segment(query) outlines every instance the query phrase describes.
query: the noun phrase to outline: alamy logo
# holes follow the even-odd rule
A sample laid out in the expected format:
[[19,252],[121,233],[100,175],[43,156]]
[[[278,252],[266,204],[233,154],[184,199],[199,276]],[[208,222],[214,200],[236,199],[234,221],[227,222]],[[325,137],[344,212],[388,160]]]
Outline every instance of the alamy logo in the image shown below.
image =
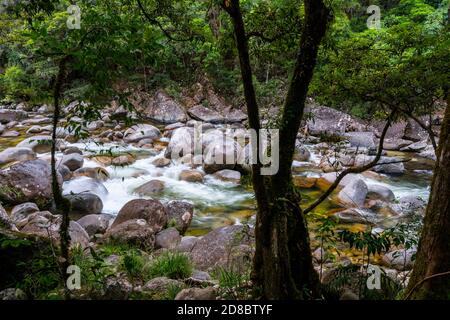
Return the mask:
[[367,13],[372,15],[368,16],[367,23],[367,27],[370,29],[377,29],[377,30],[381,29],[381,10],[379,6],[375,5],[370,5],[367,9]]
[[216,129],[211,129],[204,132],[202,122],[197,122],[193,128],[184,127],[175,130],[167,149],[170,158],[174,160],[181,159],[189,155],[193,164],[220,165],[235,165],[250,166],[259,162],[261,165],[261,175],[274,175],[278,172],[279,166],[279,129],[262,129],[258,132],[252,129],[227,129],[223,131]]
[[367,279],[367,287],[370,291],[375,289],[380,290],[381,288],[381,270],[380,268],[376,266],[370,265],[367,269],[368,278]]
[[69,13],[69,16],[66,23],[69,30],[70,29],[80,29],[81,27],[81,11],[78,5],[71,5],[67,8],[67,12]]
[[77,290],[81,289],[81,268],[75,265],[70,265],[67,269],[67,274],[71,275],[67,278],[66,285],[69,290]]

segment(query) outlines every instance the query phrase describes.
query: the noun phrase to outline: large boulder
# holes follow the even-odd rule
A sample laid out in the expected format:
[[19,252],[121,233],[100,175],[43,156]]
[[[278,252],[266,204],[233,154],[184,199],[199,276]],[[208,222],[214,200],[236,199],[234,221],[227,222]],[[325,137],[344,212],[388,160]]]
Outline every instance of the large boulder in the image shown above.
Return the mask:
[[173,159],[175,160],[180,158],[188,154],[193,153],[194,149],[194,132],[193,128],[186,127],[182,127],[174,130],[171,137],[170,141],[166,149],[165,153],[165,157],[169,159]]
[[[39,136],[35,136],[27,138],[20,142],[16,147],[32,149],[34,152],[39,153],[46,153],[51,151],[52,136],[47,136],[41,135]],[[57,148],[61,147],[63,143],[61,142],[63,141],[59,140],[57,142]]]
[[339,192],[338,197],[339,201],[343,204],[347,206],[354,207],[363,207],[368,192],[368,188],[365,182],[361,179],[357,179],[350,183]]
[[71,205],[71,211],[70,213],[74,215],[81,216],[92,214],[98,214],[102,212],[103,207],[103,203],[100,197],[95,194],[87,192],[82,192],[84,193],[66,195],[65,198],[69,200]]
[[199,182],[203,182],[203,174],[200,172],[196,170],[182,170],[179,177],[181,181],[194,182],[192,183]]
[[0,152],[0,166],[11,162],[18,162],[36,159],[36,155],[34,151],[33,150],[29,148],[19,147],[13,147],[3,150],[5,151]]
[[181,237],[179,232],[176,228],[172,227],[163,230],[157,233],[155,239],[155,249],[161,249],[159,248],[168,249],[175,249],[181,241]]
[[36,212],[40,212],[38,207],[35,203],[29,202],[27,202],[13,207],[11,211],[11,218],[14,222],[18,222],[24,219],[31,214]]
[[408,145],[400,149],[400,151],[407,152],[419,152],[424,150],[428,145],[427,140],[422,140]]
[[[316,186],[321,189],[324,190],[328,189],[336,180],[340,173],[338,172],[329,172],[331,173],[326,173],[321,176],[316,182]],[[358,174],[348,174],[340,181],[339,186],[341,188],[346,186],[352,182],[358,179],[362,179],[362,176]]]
[[237,163],[241,156],[242,151],[242,147],[235,141],[231,139],[221,139],[221,138],[213,141],[206,147],[205,152],[204,165],[204,169],[206,173],[214,173],[220,170],[227,169],[235,169]]
[[428,145],[426,148],[419,153],[419,156],[425,158],[435,161],[437,160],[436,156],[436,152],[433,146],[432,145]]
[[160,138],[161,137],[161,133],[159,129],[151,125],[147,124],[136,124],[138,125],[134,125],[128,129],[124,132],[124,141],[129,143],[132,142],[137,142],[143,139],[151,139],[155,140]]
[[130,296],[133,291],[133,286],[124,276],[120,275],[114,275],[107,278],[104,287],[104,292],[103,299],[108,300],[128,300]]
[[328,107],[313,105],[307,105],[306,112],[312,114],[313,118],[307,120],[306,124],[309,134],[313,135],[330,134],[340,134],[353,131],[366,131],[366,126],[360,120],[356,119],[349,115],[340,111]]
[[107,170],[102,167],[89,167],[85,168],[82,168],[78,169],[72,173],[72,177],[76,178],[79,177],[87,177],[101,181],[105,181],[110,178],[110,176]]
[[71,171],[75,171],[83,166],[84,162],[84,160],[83,156],[77,153],[71,153],[69,154],[63,155],[63,156],[59,163],[64,165],[70,169]]
[[130,219],[118,224],[113,225],[109,228],[105,234],[105,239],[106,239],[115,243],[119,243],[137,246],[141,248],[146,250],[150,250],[154,248],[155,240],[155,232],[145,219]]
[[392,190],[387,187],[381,185],[371,184],[369,185],[368,186],[368,195],[367,193],[368,198],[373,199],[377,199],[386,201],[391,202],[395,200],[395,196]]
[[96,234],[101,234],[105,233],[114,217],[110,215],[106,214],[90,214],[83,217],[76,222],[79,224],[85,229],[89,236],[93,236]]
[[[403,138],[407,140],[416,141],[416,142],[427,138],[428,137],[428,133],[415,121],[411,119],[409,119],[406,123],[406,125],[404,131]],[[420,120],[427,125],[429,124],[429,120],[426,116],[422,116]]]
[[6,123],[14,121],[19,121],[25,118],[26,118],[27,114],[25,111],[20,110],[0,109],[0,123]]
[[235,261],[244,257],[248,257],[251,253],[249,246],[251,243],[250,236],[244,226],[238,225],[233,225],[216,229],[207,234],[197,241],[190,252],[190,256],[195,267],[203,271],[208,271],[217,267],[229,265]]
[[373,171],[380,173],[390,174],[397,175],[403,174],[406,170],[403,162],[398,162],[402,160],[395,157],[382,157],[380,161],[378,162],[381,164],[374,166]]
[[180,242],[176,249],[177,250],[181,252],[188,252],[192,251],[193,248],[200,238],[195,236],[185,236],[183,237],[182,237]]
[[165,124],[172,124],[178,122],[185,122],[187,119],[186,113],[183,107],[178,103],[163,92],[161,91],[156,93],[155,97],[151,103],[146,106],[142,113],[145,118],[159,122]]
[[[378,165],[373,167],[373,171],[378,173],[395,174],[402,174],[405,172],[405,168],[401,158],[393,157],[388,157],[382,156],[378,162]],[[368,164],[372,162],[375,158],[375,156],[372,156],[360,154],[355,157],[355,166],[363,166]]]
[[382,260],[383,264],[390,268],[403,271],[404,270],[408,270],[412,268],[414,260],[417,250],[416,248],[412,248],[407,250],[403,249],[391,251],[384,255]]
[[376,138],[374,132],[348,132],[343,135],[350,143],[352,147],[376,148]]
[[163,228],[167,223],[167,214],[166,210],[162,204],[156,200],[152,200],[136,199],[128,202],[122,207],[113,223],[112,228],[120,224],[129,220],[136,219],[142,219],[146,222],[148,227],[153,229],[154,232],[157,232],[163,229]]
[[193,119],[206,122],[215,123],[223,123],[224,121],[224,117],[216,111],[207,108],[201,105],[196,105],[188,110],[188,113]]
[[384,141],[383,148],[384,150],[388,150],[397,151],[413,143],[412,141],[398,138],[393,138],[389,139],[385,139]]
[[168,216],[168,225],[174,226],[182,235],[186,232],[189,227],[193,217],[194,213],[194,208],[193,204],[187,201],[173,200],[166,203],[166,209]]
[[86,177],[80,177],[75,179],[65,182],[63,186],[63,195],[75,194],[88,193],[94,194],[103,199],[108,195],[108,191],[104,185],[98,180]]
[[163,158],[158,158],[152,161],[152,164],[156,167],[160,168],[168,166],[172,163],[171,162],[169,159],[162,157]]
[[70,221],[69,226],[70,245],[73,247],[79,246],[84,249],[88,247],[89,245],[89,236],[88,234],[81,225],[74,221]]
[[214,176],[219,179],[223,181],[232,182],[236,184],[239,184],[241,179],[241,173],[238,171],[226,169],[225,170],[221,170],[217,172],[214,173]]
[[[18,204],[31,201],[41,204],[47,204],[52,197],[52,188],[51,167],[46,161],[40,159],[36,160],[32,160],[19,163],[12,166],[9,169],[0,171],[0,200],[10,204]],[[58,172],[57,175],[58,183],[62,184],[62,177]]]
[[164,182],[159,180],[152,180],[135,189],[134,192],[135,193],[142,196],[151,196],[155,194],[160,193],[164,190],[165,186]]
[[225,121],[228,123],[238,123],[244,121],[248,118],[246,114],[242,111],[238,109],[236,109],[226,108],[223,112],[224,115],[225,113]]

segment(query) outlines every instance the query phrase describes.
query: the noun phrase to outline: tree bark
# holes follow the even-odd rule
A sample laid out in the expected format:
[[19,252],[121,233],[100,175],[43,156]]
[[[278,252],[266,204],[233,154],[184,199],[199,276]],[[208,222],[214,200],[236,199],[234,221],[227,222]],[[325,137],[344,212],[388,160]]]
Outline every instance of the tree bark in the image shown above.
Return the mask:
[[[307,224],[299,205],[301,198],[293,188],[291,170],[297,133],[303,116],[306,97],[315,65],[320,43],[325,34],[329,20],[329,11],[321,0],[306,0],[305,5],[305,19],[298,56],[284,107],[280,131],[280,163],[278,172],[269,179],[264,179],[260,174],[260,164],[253,165],[253,182],[258,208],[257,218],[255,227],[256,247],[252,276],[253,283],[260,291],[260,297],[270,299],[303,299],[314,298],[319,295],[319,279],[313,267]],[[246,34],[238,0],[225,0],[221,6],[227,11],[233,21],[248,112],[250,127],[259,131],[259,112],[254,90]]]
[[53,123],[52,134],[51,157],[52,192],[53,194],[54,207],[53,214],[62,215],[62,220],[60,228],[61,272],[63,278],[66,298],[70,297],[66,286],[67,274],[67,269],[70,264],[69,259],[69,249],[70,243],[69,230],[69,216],[68,216],[70,205],[67,200],[62,195],[61,188],[58,181],[56,165],[56,158],[55,156],[57,144],[57,131],[60,115],[60,104],[59,102],[61,91],[64,81],[66,70],[66,65],[68,58],[67,56],[62,58],[58,66],[58,72],[55,83],[53,95],[54,103]]
[[[424,221],[424,225],[419,244],[413,271],[411,278],[408,285],[406,298],[415,299],[450,299],[450,261],[450,176],[450,97],[448,97],[446,110],[440,136],[436,163],[431,188],[431,193]],[[433,277],[431,276],[441,274],[443,275]]]

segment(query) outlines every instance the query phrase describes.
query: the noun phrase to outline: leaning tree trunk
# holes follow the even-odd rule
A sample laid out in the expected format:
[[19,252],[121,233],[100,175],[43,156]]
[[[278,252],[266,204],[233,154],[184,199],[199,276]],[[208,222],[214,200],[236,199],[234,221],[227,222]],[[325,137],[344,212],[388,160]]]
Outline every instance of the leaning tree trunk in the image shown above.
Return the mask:
[[[319,282],[317,274],[313,267],[306,220],[299,206],[301,198],[294,190],[292,182],[291,169],[295,147],[296,136],[302,119],[308,87],[312,77],[321,40],[325,34],[329,18],[329,11],[321,1],[317,0],[305,1],[305,19],[297,61],[285,103],[280,131],[280,145],[279,172],[270,179],[265,180],[259,175],[260,165],[253,165],[253,182],[258,208],[257,220],[255,226],[256,248],[252,276],[255,286],[260,289],[260,293],[263,298],[274,299],[306,299],[318,296],[319,292]],[[258,130],[260,125],[258,111],[251,74],[250,60],[248,54],[247,39],[238,0],[228,0],[221,4],[231,17],[233,21],[239,55],[245,95],[251,128]]]
[[447,99],[447,106],[441,130],[437,155],[437,160],[432,181],[430,197],[424,220],[424,226],[419,244],[413,271],[408,287],[406,299],[450,299],[450,196],[450,104],[450,96]]

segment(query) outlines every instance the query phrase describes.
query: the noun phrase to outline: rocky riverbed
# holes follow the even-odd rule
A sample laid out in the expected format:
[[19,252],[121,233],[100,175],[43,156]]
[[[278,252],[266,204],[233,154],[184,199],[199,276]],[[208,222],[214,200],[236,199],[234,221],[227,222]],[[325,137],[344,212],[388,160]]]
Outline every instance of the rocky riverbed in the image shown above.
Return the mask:
[[[199,106],[186,111],[166,95],[159,93],[154,98],[161,108],[144,109],[145,119],[119,106],[112,106],[102,111],[100,120],[86,124],[75,118],[89,135],[87,139],[78,139],[64,125],[68,123],[64,117],[58,132],[58,178],[64,194],[72,205],[70,231],[73,246],[89,247],[111,240],[136,245],[146,250],[165,248],[188,252],[197,270],[207,272],[220,265],[226,265],[230,256],[225,253],[235,234],[254,223],[255,203],[251,187],[247,182],[248,164],[238,161],[246,152],[246,115],[239,110],[222,114],[218,111]],[[340,229],[363,230],[369,227],[380,231],[393,225],[412,214],[422,215],[428,198],[433,165],[433,149],[424,131],[408,122],[396,126],[389,131],[381,162],[367,173],[348,175],[328,200],[313,211],[318,214],[336,217]],[[57,239],[61,217],[51,214],[50,146],[51,110],[48,106],[28,108],[21,104],[0,107],[0,217],[1,227],[28,234]],[[379,125],[369,124],[333,109],[312,104],[309,109],[315,116],[315,120],[308,121],[299,132],[293,169],[295,184],[303,190],[305,207],[333,183],[338,172],[346,167],[366,164],[374,158],[379,135]],[[199,122],[203,123],[203,157],[198,162],[190,152],[174,160],[172,151],[191,146],[194,127]],[[216,165],[207,161],[211,154],[218,151],[235,155],[236,162]],[[393,269],[403,270],[405,265],[398,262],[398,255],[388,254],[375,261]],[[252,253],[251,237],[236,244],[240,256]],[[316,262],[323,260],[321,251],[313,236],[312,242]],[[136,122],[128,127],[117,115],[126,114]],[[357,263],[361,257],[359,253],[349,252],[345,258]],[[65,107],[64,114],[69,115],[78,102],[74,102]],[[402,253],[409,258],[408,268],[414,249]]]

